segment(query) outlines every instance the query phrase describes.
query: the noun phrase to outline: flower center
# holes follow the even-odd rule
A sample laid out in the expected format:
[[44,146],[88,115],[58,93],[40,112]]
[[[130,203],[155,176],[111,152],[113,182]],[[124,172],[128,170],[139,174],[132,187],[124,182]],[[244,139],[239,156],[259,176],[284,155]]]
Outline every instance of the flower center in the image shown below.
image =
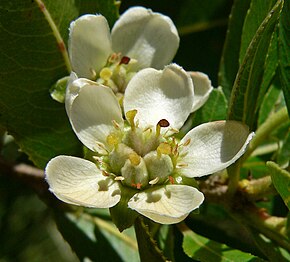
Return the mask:
[[96,78],[96,82],[108,86],[113,90],[115,94],[123,94],[126,88],[128,83],[130,80],[135,74],[136,73],[132,67],[132,65],[136,63],[137,61],[126,56],[122,56],[121,53],[113,53],[108,59],[106,64],[101,70],[99,74],[99,77]]
[[155,131],[151,128],[142,129],[138,125],[138,121],[134,121],[138,110],[132,110],[126,113],[127,123],[122,131],[117,125],[116,130],[107,136],[108,154],[98,158],[98,167],[103,170],[106,174],[115,177],[113,178],[126,186],[132,187],[136,189],[144,189],[155,185],[179,183],[177,178],[179,175],[180,162],[179,149],[180,146],[187,146],[190,142],[180,145],[175,138],[166,136],[166,132],[161,132],[161,128],[170,128],[169,122],[165,119],[160,120],[156,126]]

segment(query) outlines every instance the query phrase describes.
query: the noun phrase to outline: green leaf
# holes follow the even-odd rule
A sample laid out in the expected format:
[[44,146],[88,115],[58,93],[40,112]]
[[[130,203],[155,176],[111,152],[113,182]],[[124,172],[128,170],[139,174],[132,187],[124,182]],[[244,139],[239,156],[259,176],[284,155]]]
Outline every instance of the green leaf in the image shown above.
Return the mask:
[[241,65],[242,63],[244,58],[247,52],[247,50],[252,40],[261,24],[273,7],[277,0],[270,0],[266,1],[262,0],[254,0],[256,1],[251,1],[251,3],[245,19],[242,32],[240,53],[239,60]]
[[219,85],[223,87],[223,90],[227,98],[229,98],[239,66],[239,56],[241,41],[242,30],[245,17],[250,4],[250,0],[235,0],[231,12],[227,33],[220,65],[219,74]]
[[264,98],[260,108],[258,122],[258,126],[259,126],[264,123],[269,116],[272,111],[276,108],[274,107],[279,98],[281,94],[281,90],[278,86],[276,82],[274,80],[274,82],[270,87],[264,96]]
[[84,214],[78,217],[72,214],[56,211],[55,216],[56,222],[59,230],[65,239],[70,245],[81,261],[85,258],[88,258],[93,261],[133,261],[131,262],[139,261],[138,255],[138,251],[134,234],[133,228],[125,233],[121,234],[114,226],[114,225],[98,218],[94,218],[88,215]]
[[290,76],[289,72],[290,68],[290,27],[289,28],[290,20],[290,1],[286,0],[285,3],[280,19],[279,28],[279,45],[278,49],[279,53],[279,66],[280,76],[282,87],[284,94],[288,110],[288,115],[290,111]]
[[[270,11],[257,30],[250,43],[244,56],[241,50],[241,56],[244,57],[236,77],[229,104],[228,118],[244,122],[249,126],[251,130],[255,129],[257,114],[257,97],[258,97],[264,71],[264,66],[266,57],[272,36],[280,14],[283,4],[283,0],[278,0],[272,10]],[[261,8],[257,6],[257,8]]]
[[227,101],[221,87],[220,87],[213,89],[208,100],[207,101],[200,109],[192,114],[180,131],[179,135],[183,136],[184,135],[191,129],[196,126],[203,123],[213,121],[222,120],[226,118],[227,106]]
[[284,138],[283,144],[281,149],[278,153],[277,159],[277,163],[282,166],[289,166],[290,156],[290,134],[289,131],[286,135],[285,140]]
[[75,4],[78,8],[80,14],[92,13],[94,14],[99,13],[106,17],[108,21],[110,27],[112,28],[112,27],[119,16],[119,6],[121,2],[122,1],[112,0],[93,0],[95,1],[89,0],[75,0]]
[[[107,8],[105,13],[109,14],[109,6],[115,12],[117,8],[112,1],[94,1],[100,4],[98,10],[89,9],[85,4],[93,1],[81,1],[77,7],[73,0],[56,1],[52,0],[42,1],[38,0],[12,0],[0,2],[0,32],[1,36],[0,47],[0,86],[1,90],[0,105],[0,126],[6,128],[10,134],[14,136],[22,151],[24,151],[37,166],[43,168],[49,160],[56,155],[62,154],[77,155],[81,153],[80,144],[71,128],[63,105],[56,102],[50,97],[49,90],[58,79],[69,74],[70,66],[65,46],[67,40],[69,23],[79,15],[78,7],[81,11],[102,12],[101,8]],[[109,19],[116,19],[116,14]]]
[[145,224],[143,219],[140,217],[138,217],[135,222],[135,230],[138,243],[140,257],[142,262],[157,262],[168,261],[165,257],[162,252],[159,248],[155,240],[152,238],[148,225]]
[[[252,256],[251,254],[245,253],[241,251],[233,249],[224,244],[219,243],[199,235],[190,230],[185,224],[180,224],[179,227],[184,237],[182,246],[183,246],[184,251],[187,255],[195,260],[199,261],[216,262],[214,261],[227,262],[238,262],[253,261],[256,257]],[[257,258],[255,261],[262,261]]]
[[290,173],[278,166],[276,163],[270,161],[266,163],[271,173],[271,177],[274,185],[276,189],[281,196],[285,204],[288,208],[290,211]]

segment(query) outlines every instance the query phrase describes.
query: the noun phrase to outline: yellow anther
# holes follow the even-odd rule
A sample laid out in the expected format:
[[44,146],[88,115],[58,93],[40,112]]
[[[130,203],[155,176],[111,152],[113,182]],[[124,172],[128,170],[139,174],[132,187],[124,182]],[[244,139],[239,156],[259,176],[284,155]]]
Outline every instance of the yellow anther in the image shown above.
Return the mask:
[[116,181],[123,181],[125,178],[122,176],[118,176],[113,179]]
[[131,110],[127,112],[126,113],[126,117],[128,121],[131,126],[132,130],[134,130],[136,126],[135,127],[135,123],[134,120],[137,113],[137,110],[133,109],[135,110]]
[[141,158],[137,153],[133,152],[134,153],[130,153],[128,158],[129,158],[130,161],[132,165],[137,166],[140,164],[141,160]]
[[109,134],[106,139],[106,140],[109,145],[116,146],[119,142],[119,138],[116,134],[112,133],[113,134]]
[[184,146],[188,146],[190,144],[191,140],[192,139],[188,139],[183,145]]
[[102,69],[100,73],[100,76],[103,80],[108,81],[111,77],[113,73],[110,68],[106,67]]
[[158,147],[157,148],[157,154],[160,158],[161,154],[165,154],[168,155],[172,152],[172,148],[171,147],[168,143],[160,143]]

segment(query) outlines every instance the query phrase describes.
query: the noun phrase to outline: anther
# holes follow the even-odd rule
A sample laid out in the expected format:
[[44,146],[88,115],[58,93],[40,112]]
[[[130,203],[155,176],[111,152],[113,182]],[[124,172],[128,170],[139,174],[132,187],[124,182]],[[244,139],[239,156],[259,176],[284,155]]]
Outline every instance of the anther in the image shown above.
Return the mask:
[[125,178],[122,176],[118,176],[113,179],[116,181],[123,181]]
[[171,176],[168,177],[170,183],[173,184],[175,183],[174,178]]
[[171,146],[167,143],[160,143],[158,147],[157,148],[157,156],[160,157],[161,157],[161,154],[164,154],[169,155],[172,151],[172,150]]
[[167,127],[171,124],[165,119],[162,119],[157,123],[156,128],[156,136],[158,137],[160,135],[161,127]]
[[137,113],[137,112],[136,108],[135,110],[131,110],[127,112],[126,113],[126,117],[128,121],[131,126],[132,131],[134,131],[136,126],[134,120]]
[[119,65],[124,64],[126,65],[129,64],[129,63],[131,59],[129,57],[125,56],[124,55],[121,59],[121,62],[120,60]]
[[101,78],[106,81],[108,81],[111,77],[113,74],[113,73],[110,68],[106,67],[102,69],[100,73],[100,78]]
[[137,166],[140,164],[141,160],[141,158],[137,153],[133,152],[134,153],[130,153],[128,157],[132,165]]
[[156,177],[156,178],[150,181],[149,182],[150,185],[154,185],[158,183],[159,179],[159,177]]

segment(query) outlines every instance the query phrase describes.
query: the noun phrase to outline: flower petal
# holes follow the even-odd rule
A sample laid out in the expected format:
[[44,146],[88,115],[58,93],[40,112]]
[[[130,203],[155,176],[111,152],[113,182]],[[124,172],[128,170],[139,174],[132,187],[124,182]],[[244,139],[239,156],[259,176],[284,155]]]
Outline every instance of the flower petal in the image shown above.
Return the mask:
[[65,105],[67,114],[70,118],[70,114],[71,106],[74,100],[78,95],[79,92],[82,87],[86,85],[91,85],[96,83],[84,78],[78,78],[76,74],[73,72],[71,72],[69,80],[67,86],[66,90]]
[[69,54],[73,70],[79,75],[77,76],[91,79],[95,79],[95,74],[105,65],[107,60],[109,56],[112,52],[111,45],[110,30],[106,19],[101,15],[83,15],[73,22],[72,22],[70,26],[69,45]]
[[[250,135],[248,127],[240,122],[234,121],[217,121],[214,122],[202,124],[188,132],[186,136],[181,140],[181,144],[189,140],[190,140],[189,145],[181,147],[180,154],[182,163],[186,164],[187,166],[181,169],[182,174],[189,177],[198,177],[214,173],[226,168],[236,161],[237,159],[241,157],[254,134],[252,132]],[[186,155],[183,158],[182,155]]]
[[188,74],[179,66],[175,64],[171,64],[161,71],[150,68],[141,70],[130,81],[125,91],[124,100],[124,108],[125,112],[135,109],[137,110],[136,120],[138,119],[140,127],[155,126],[161,119],[165,119],[170,122],[170,127],[178,129],[182,126],[190,113],[192,108],[193,98],[193,86],[192,81]]
[[97,151],[98,145],[100,143],[106,146],[106,138],[111,132],[115,130],[113,120],[117,122],[121,127],[123,124],[121,109],[118,100],[111,89],[102,85],[96,83],[93,85],[86,85],[81,88],[78,95],[74,100],[71,107],[71,112],[70,119],[73,127],[76,134],[83,144],[91,150]]
[[186,218],[189,213],[200,206],[204,199],[203,194],[195,188],[189,186],[183,185],[166,185],[166,186],[157,188],[149,189],[142,192],[136,194],[129,200],[128,204],[129,208],[130,208],[158,223],[165,224],[170,224],[177,223],[181,221]]
[[191,112],[193,112],[197,110],[202,106],[204,105],[204,104],[208,99],[210,94],[213,89],[211,82],[207,75],[201,72],[188,72],[193,82],[194,88],[194,98],[192,110]]
[[108,208],[117,204],[120,200],[121,196],[119,184],[109,177],[103,176],[101,172],[94,163],[84,159],[68,156],[58,156],[50,160],[45,169],[46,179],[49,185],[49,189],[56,197],[65,202],[71,204],[79,205],[87,207],[104,208]]
[[137,70],[144,68],[151,67],[158,69],[162,68],[172,60],[179,46],[179,38],[177,30],[170,18],[159,13],[155,13],[148,9],[141,7],[134,7],[129,9],[119,17],[112,30],[112,40],[113,50],[135,59],[138,61],[138,66]]

